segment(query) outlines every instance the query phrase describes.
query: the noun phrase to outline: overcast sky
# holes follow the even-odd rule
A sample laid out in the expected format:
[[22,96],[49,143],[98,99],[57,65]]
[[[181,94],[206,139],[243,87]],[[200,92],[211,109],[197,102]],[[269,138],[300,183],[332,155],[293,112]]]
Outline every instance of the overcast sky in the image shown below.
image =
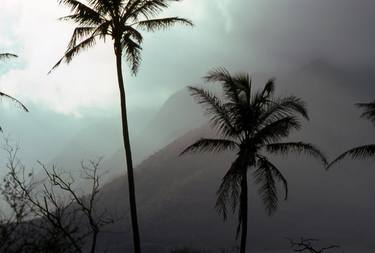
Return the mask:
[[[160,120],[163,124],[157,125],[157,121],[147,122],[171,95],[188,85],[201,83],[201,78],[212,68],[223,66],[233,71],[245,71],[251,74],[260,72],[264,76],[277,78],[278,90],[285,94],[294,93],[308,102],[311,120],[301,138],[318,145],[332,157],[348,148],[373,141],[373,126],[367,121],[359,120],[359,111],[353,104],[374,99],[375,63],[375,14],[375,0],[184,0],[174,4],[164,15],[176,15],[191,19],[195,24],[194,28],[178,26],[170,30],[147,34],[143,46],[143,59],[139,73],[134,78],[124,66],[129,113],[131,137],[144,137],[144,145],[155,146],[147,144],[156,139],[175,132],[181,124],[189,125],[189,117],[182,99],[178,101],[182,106],[173,103]],[[75,58],[69,66],[63,65],[51,74],[47,73],[64,52],[73,30],[74,26],[57,21],[59,17],[69,14],[68,10],[57,4],[58,0],[0,0],[0,52],[16,53],[19,58],[0,63],[0,91],[15,96],[32,109],[30,114],[21,113],[17,110],[7,110],[6,104],[0,103],[0,126],[21,142],[21,147],[28,153],[23,159],[30,163],[36,160],[73,162],[98,153],[108,159],[116,160],[115,152],[120,146],[120,123],[117,119],[119,108],[115,62],[111,41],[99,44]],[[372,206],[367,197],[373,190],[372,176],[362,176],[368,180],[358,181],[357,173],[368,173],[357,160],[351,173],[337,178],[334,186],[337,192],[345,188],[340,178],[349,178],[346,192],[367,193],[352,199],[365,204],[361,207]],[[300,79],[296,72],[311,62],[323,63],[323,77]],[[347,75],[341,68],[366,70],[364,75],[359,74]],[[167,115],[172,118],[173,124],[169,124]],[[359,208],[361,220],[366,220]],[[176,114],[185,120],[180,123]],[[352,220],[357,229],[363,229]],[[334,81],[330,83],[331,71]],[[358,167],[362,168],[359,172],[353,169]],[[132,138],[135,142],[143,139]],[[104,115],[111,120],[103,120]],[[345,80],[348,75],[352,80]],[[373,235],[369,231],[368,238]]]
[[[174,92],[189,84],[195,83],[210,69],[217,66],[225,66],[232,70],[243,70],[250,73],[257,72],[272,73],[290,70],[306,63],[315,58],[327,58],[334,62],[344,64],[372,64],[375,54],[375,36],[373,31],[375,2],[371,0],[193,0],[186,0],[175,5],[166,13],[192,19],[196,24],[195,28],[177,27],[166,32],[158,32],[145,37],[142,67],[137,77],[132,77],[125,71],[129,103],[132,108],[156,108]],[[0,90],[21,98],[26,103],[34,103],[58,112],[73,115],[80,115],[88,109],[111,111],[118,104],[114,57],[111,43],[101,44],[77,57],[69,66],[63,66],[49,76],[45,75],[63,53],[72,32],[73,26],[57,21],[58,17],[68,14],[68,10],[60,6],[53,0],[1,0],[0,11],[0,51],[17,53],[21,58],[0,65],[1,70],[8,69],[0,78]]]

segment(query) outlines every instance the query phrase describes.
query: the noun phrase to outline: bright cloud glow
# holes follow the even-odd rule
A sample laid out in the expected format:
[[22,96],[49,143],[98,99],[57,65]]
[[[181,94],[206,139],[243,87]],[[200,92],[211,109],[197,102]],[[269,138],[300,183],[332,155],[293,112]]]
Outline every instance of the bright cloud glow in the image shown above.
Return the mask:
[[[10,52],[18,54],[21,58],[11,61],[20,63],[22,67],[14,68],[0,77],[0,90],[21,99],[24,103],[31,102],[50,108],[55,111],[68,114],[79,115],[82,109],[92,108],[97,109],[110,109],[118,105],[117,84],[113,51],[110,43],[100,44],[76,57],[69,66],[63,65],[50,75],[46,74],[63,54],[73,30],[73,24],[69,24],[56,20],[60,17],[68,14],[69,10],[58,5],[57,1],[51,0],[28,1],[22,0],[2,0],[0,7],[0,47],[2,52]],[[205,11],[208,7],[219,8],[227,22],[227,29],[230,29],[231,25],[229,13],[225,9],[229,1],[218,0],[214,2],[199,0],[185,0],[173,5],[164,15],[179,15],[193,20],[197,25],[206,18]],[[131,102],[138,101],[132,97]],[[132,92],[131,96],[138,96]]]
[[[37,104],[45,105],[58,112],[78,115],[80,110],[87,107],[106,108],[116,103],[116,78],[111,45],[100,44],[76,58],[69,66],[62,66],[50,75],[46,75],[49,70],[63,54],[72,31],[72,26],[59,22],[57,18],[67,13],[65,9],[58,6],[55,1],[39,1],[3,0],[0,8],[0,12],[5,14],[7,23],[11,24],[11,28],[2,26],[0,32],[0,39],[2,51],[11,51],[18,54],[21,61],[25,62],[23,69],[11,70],[0,78],[0,85],[1,91],[14,95],[24,101],[31,101]],[[10,43],[13,38],[21,47],[15,50]]]

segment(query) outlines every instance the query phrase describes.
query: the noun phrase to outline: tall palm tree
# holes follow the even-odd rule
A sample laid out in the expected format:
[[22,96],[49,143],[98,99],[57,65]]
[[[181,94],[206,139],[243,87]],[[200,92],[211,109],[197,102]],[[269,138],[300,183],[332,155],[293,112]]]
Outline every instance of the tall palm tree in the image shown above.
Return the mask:
[[217,82],[221,84],[223,89],[223,98],[203,88],[189,87],[191,94],[196,98],[198,103],[206,106],[206,112],[210,117],[210,125],[217,131],[218,139],[203,138],[186,148],[181,154],[192,152],[217,152],[227,150],[236,152],[236,157],[223,178],[217,193],[216,209],[226,220],[229,207],[234,214],[237,210],[238,216],[237,239],[241,231],[240,253],[244,253],[246,249],[248,210],[248,190],[247,173],[251,170],[256,182],[259,186],[259,191],[269,216],[278,208],[278,182],[282,185],[285,191],[284,199],[288,198],[288,183],[282,173],[269,159],[268,154],[286,154],[290,152],[304,153],[319,159],[326,165],[326,158],[317,148],[310,144],[302,142],[279,142],[288,137],[293,130],[298,130],[302,127],[298,116],[308,119],[305,103],[300,99],[294,96],[282,97],[275,97],[274,93],[275,87],[273,80],[269,80],[261,91],[254,91],[250,77],[243,73],[231,75],[224,67],[210,72],[205,78],[207,82]]
[[[338,162],[348,157],[355,160],[358,159],[362,159],[375,158],[375,144],[367,144],[369,145],[365,145],[353,148],[345,152],[340,155],[329,164],[327,168],[329,168]],[[356,104],[359,108],[363,109],[363,114],[362,112],[361,117],[369,120],[375,125],[375,99],[374,101],[367,103],[360,103]]]
[[169,28],[176,24],[192,25],[192,22],[183,18],[176,17],[156,18],[160,13],[169,7],[171,2],[176,2],[180,0],[86,0],[85,3],[75,0],[58,0],[59,3],[70,7],[72,14],[61,18],[61,20],[72,21],[77,24],[67,49],[64,55],[56,64],[52,69],[53,70],[63,62],[68,63],[77,55],[84,50],[94,46],[99,39],[106,40],[107,38],[112,39],[116,61],[118,83],[120,95],[123,137],[126,159],[130,206],[134,245],[134,249],[136,253],[141,252],[136,206],[134,179],[132,158],[127,117],[126,100],[122,70],[122,56],[124,54],[133,74],[136,74],[140,63],[143,38],[140,30],[153,31]]
[[[21,109],[27,112],[28,112],[28,110],[26,106],[21,102],[15,98],[5,93],[1,92],[0,91],[0,96],[1,98],[5,98],[15,103],[16,105],[21,107]],[[18,57],[17,55],[9,53],[0,53],[0,61],[5,60],[10,58],[14,58]],[[0,126],[0,131],[2,131],[2,129]]]

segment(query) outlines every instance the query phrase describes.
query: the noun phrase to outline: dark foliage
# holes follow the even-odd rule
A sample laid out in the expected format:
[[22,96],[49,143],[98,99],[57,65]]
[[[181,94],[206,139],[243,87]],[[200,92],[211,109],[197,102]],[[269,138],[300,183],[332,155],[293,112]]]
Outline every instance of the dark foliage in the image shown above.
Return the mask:
[[[331,168],[334,165],[340,161],[348,157],[354,160],[359,159],[366,159],[375,158],[375,144],[368,144],[370,145],[365,145],[356,147],[348,150],[340,155],[331,162],[327,167],[327,169]],[[364,118],[368,119],[373,123],[375,124],[375,101],[368,103],[360,103],[356,105],[360,108],[363,109],[363,113],[361,115],[362,118]]]
[[289,153],[306,154],[318,159],[326,166],[327,160],[320,150],[311,144],[300,142],[281,142],[293,132],[301,128],[300,118],[309,119],[305,103],[300,99],[294,96],[284,97],[276,97],[274,79],[269,80],[262,90],[253,90],[251,78],[245,73],[231,75],[225,68],[219,68],[208,73],[205,78],[207,82],[218,83],[223,87],[223,98],[205,89],[196,87],[189,87],[190,92],[196,99],[198,103],[204,106],[212,128],[216,130],[220,138],[214,139],[202,139],[187,147],[181,154],[192,152],[217,152],[227,150],[236,152],[237,156],[224,177],[217,192],[216,210],[226,219],[228,208],[234,213],[238,210],[238,223],[237,236],[242,229],[241,246],[241,252],[245,252],[247,227],[247,170],[252,170],[255,181],[259,186],[258,190],[268,214],[273,214],[278,207],[279,199],[278,185],[282,186],[285,192],[284,199],[288,198],[288,184],[280,169],[273,164],[267,156],[269,154],[278,154],[285,155]]

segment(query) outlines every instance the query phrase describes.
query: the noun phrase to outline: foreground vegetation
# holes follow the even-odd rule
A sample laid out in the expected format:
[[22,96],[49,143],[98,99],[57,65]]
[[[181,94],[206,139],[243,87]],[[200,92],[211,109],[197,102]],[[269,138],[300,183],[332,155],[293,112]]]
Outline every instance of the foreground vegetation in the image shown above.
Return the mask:
[[[19,158],[19,147],[15,145],[6,139],[3,145],[3,150],[7,153],[8,160],[6,165],[8,172],[0,185],[0,195],[2,199],[2,212],[0,216],[0,252],[13,253],[63,253],[70,252],[75,253],[88,252],[92,253],[96,252],[98,235],[103,227],[114,222],[104,209],[99,210],[97,203],[100,196],[101,178],[100,166],[101,160],[86,163],[82,162],[80,172],[81,176],[79,180],[72,174],[54,166],[49,167],[39,162],[43,175],[34,175],[33,170],[26,168]],[[83,184],[88,185],[89,191],[85,192],[78,187]]]

